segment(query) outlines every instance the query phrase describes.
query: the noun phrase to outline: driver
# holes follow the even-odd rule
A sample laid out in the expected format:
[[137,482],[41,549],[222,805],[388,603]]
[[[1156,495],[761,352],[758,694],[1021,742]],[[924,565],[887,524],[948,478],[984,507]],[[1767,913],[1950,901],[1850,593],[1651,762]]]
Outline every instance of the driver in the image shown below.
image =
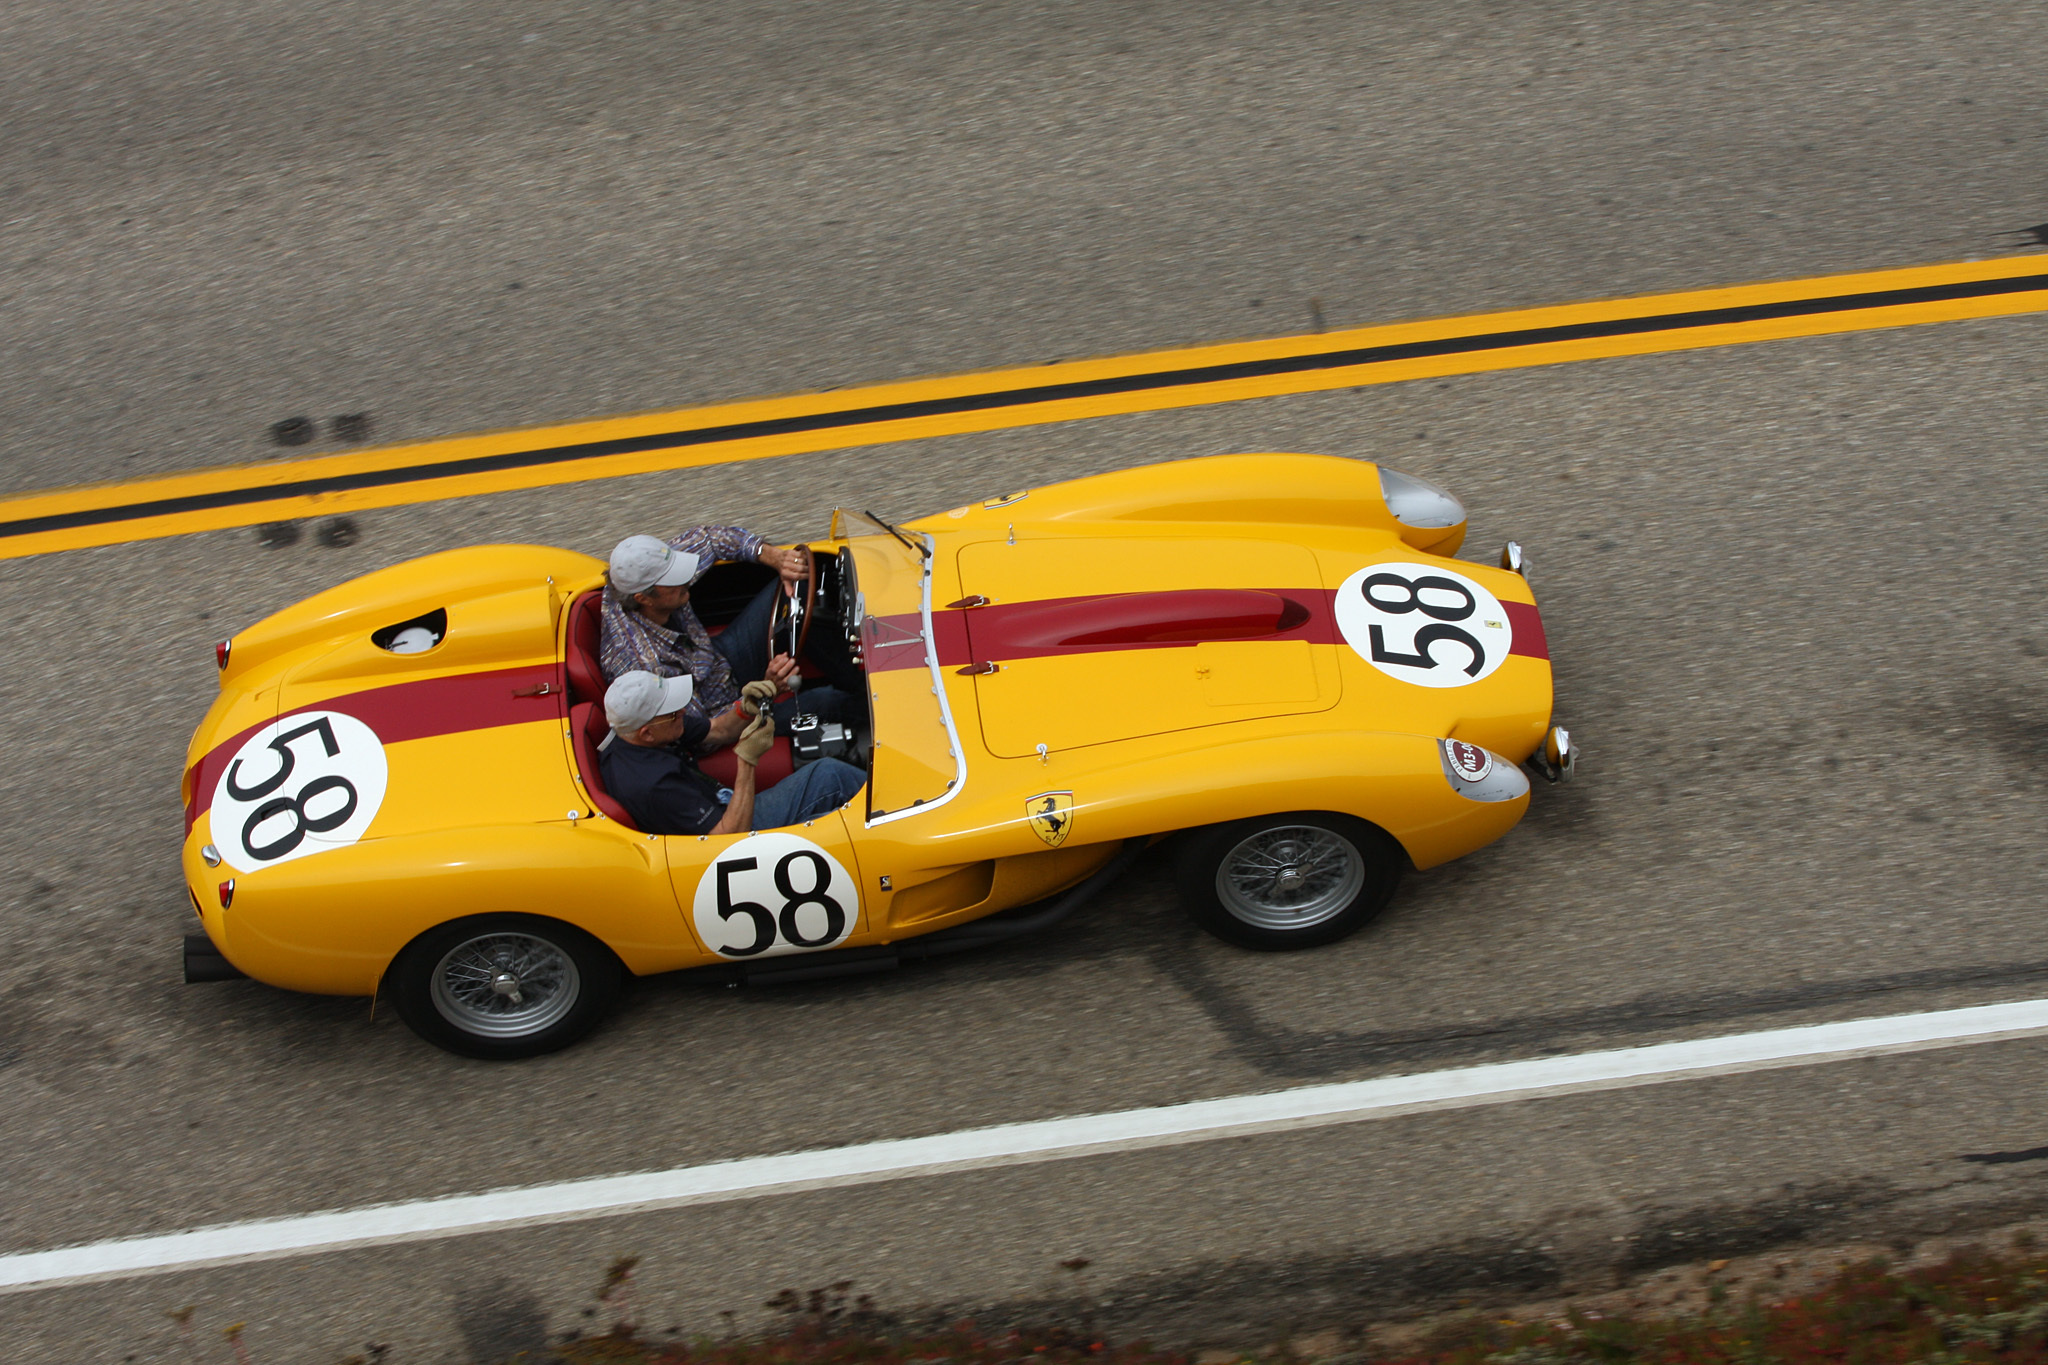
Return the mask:
[[[743,684],[765,678],[781,691],[793,685],[798,664],[786,654],[769,655],[770,624],[777,594],[798,592],[811,568],[807,547],[778,547],[739,527],[699,526],[664,541],[644,534],[626,537],[612,551],[601,609],[600,665],[608,682],[638,669],[667,677],[690,676],[695,690],[686,710],[703,722],[736,704]],[[689,605],[690,585],[717,559],[755,561],[776,570],[780,580],[766,585],[716,638],[709,634]],[[838,720],[847,703],[846,681],[855,675],[847,658],[833,655],[839,631],[811,630],[805,652],[839,687],[815,688],[803,694],[802,709],[828,720]],[[731,741],[717,730],[706,730],[697,752],[713,752]],[[776,719],[785,726],[798,707],[793,697],[775,705]]]

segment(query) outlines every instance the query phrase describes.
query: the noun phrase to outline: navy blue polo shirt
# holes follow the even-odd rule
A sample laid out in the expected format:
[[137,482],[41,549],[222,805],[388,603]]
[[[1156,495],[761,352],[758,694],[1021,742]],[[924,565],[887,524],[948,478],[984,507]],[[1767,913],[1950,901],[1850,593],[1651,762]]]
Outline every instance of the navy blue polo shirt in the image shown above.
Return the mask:
[[618,737],[600,753],[600,774],[607,792],[624,807],[642,832],[667,835],[708,833],[723,817],[727,807],[717,799],[717,785],[686,757],[708,735],[709,723],[700,717],[685,715],[685,731],[675,747],[653,748],[633,745]]

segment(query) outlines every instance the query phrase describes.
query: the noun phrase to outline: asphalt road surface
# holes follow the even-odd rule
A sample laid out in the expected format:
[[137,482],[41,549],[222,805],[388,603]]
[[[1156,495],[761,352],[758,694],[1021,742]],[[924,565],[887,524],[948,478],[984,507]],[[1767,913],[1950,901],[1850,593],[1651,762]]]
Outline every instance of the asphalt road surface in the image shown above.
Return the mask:
[[[0,563],[0,753],[0,1251],[1463,1064],[2043,995],[2048,843],[2043,319],[2020,317],[1462,377],[823,454],[383,511],[279,532],[224,532]],[[380,441],[1262,334],[1377,321],[1990,255],[2046,217],[2048,15],[2033,5],[942,5],[15,3],[0,18],[0,489],[18,491],[267,457],[272,423],[352,414]],[[210,642],[340,578],[453,544],[525,539],[602,552],[622,533],[718,519],[793,539],[845,502],[916,515],[1004,489],[1156,460],[1258,448],[1357,454],[1442,481],[1469,502],[1473,558],[1524,541],[1584,772],[1490,850],[1409,881],[1384,920],[1334,949],[1260,958],[1197,935],[1149,862],[1060,935],[869,979],[748,993],[654,979],[588,1044],[515,1067],[445,1057],[363,1003],[179,983],[178,766],[214,683]],[[770,1293],[843,1280],[904,1311],[1093,1311],[1113,1331],[1234,1345],[1422,1303],[1595,1284],[1665,1260],[1852,1233],[1901,1236],[2048,1210],[2048,1163],[1963,1161],[2048,1144],[2041,1042],[2016,1042],[30,1294],[0,1300],[0,1359],[178,1360],[168,1308],[193,1302],[206,1350],[238,1319],[261,1362],[326,1362],[380,1339],[396,1362],[491,1359],[577,1327],[610,1258],[640,1254],[638,1315],[657,1331],[755,1324]]]

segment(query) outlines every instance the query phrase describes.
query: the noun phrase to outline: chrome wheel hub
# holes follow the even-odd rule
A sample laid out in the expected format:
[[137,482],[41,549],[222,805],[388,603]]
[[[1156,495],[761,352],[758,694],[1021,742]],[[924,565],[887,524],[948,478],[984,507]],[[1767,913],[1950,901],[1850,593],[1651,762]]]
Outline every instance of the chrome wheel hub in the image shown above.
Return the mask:
[[501,1038],[531,1035],[555,1024],[570,1012],[580,995],[580,977],[573,960],[554,943],[534,935],[512,932],[483,935],[461,942],[444,955],[434,971],[431,990],[435,1009],[450,1023],[470,1034]]
[[1218,867],[1214,885],[1219,901],[1232,916],[1253,927],[1272,930],[1303,929],[1326,922],[1349,907],[1365,885],[1365,859],[1349,840],[1320,826],[1298,825],[1271,827],[1251,835],[1226,853]]

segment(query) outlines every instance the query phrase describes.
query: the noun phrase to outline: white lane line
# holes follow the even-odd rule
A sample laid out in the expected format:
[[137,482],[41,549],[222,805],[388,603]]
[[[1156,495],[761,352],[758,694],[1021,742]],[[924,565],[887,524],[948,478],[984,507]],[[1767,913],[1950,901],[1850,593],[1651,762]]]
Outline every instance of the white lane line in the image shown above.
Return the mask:
[[1462,1108],[2048,1034],[2048,999],[1868,1019],[1328,1085],[707,1164],[649,1173],[604,1177],[249,1222],[0,1257],[0,1293],[124,1279],[193,1269],[932,1175],[1075,1158]]

